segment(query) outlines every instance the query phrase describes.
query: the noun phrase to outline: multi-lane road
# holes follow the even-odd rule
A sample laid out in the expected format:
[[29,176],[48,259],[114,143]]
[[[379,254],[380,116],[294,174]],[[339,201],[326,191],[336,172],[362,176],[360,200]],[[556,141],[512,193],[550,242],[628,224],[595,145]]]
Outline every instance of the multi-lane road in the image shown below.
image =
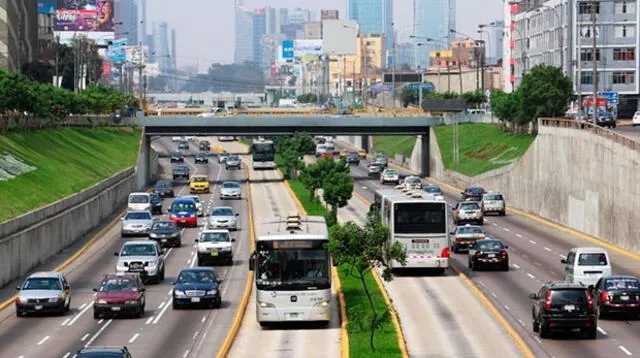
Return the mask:
[[[563,266],[560,261],[572,247],[598,245],[581,235],[552,224],[543,223],[538,218],[510,213],[505,217],[486,217],[484,226],[489,235],[501,239],[510,246],[510,272],[471,272],[466,267],[466,254],[452,254],[452,264],[466,275],[475,283],[510,322],[532,349],[536,356],[561,357],[626,357],[640,354],[640,321],[623,319],[599,321],[598,337],[596,341],[582,339],[577,335],[569,334],[553,339],[540,340],[532,331],[531,307],[533,302],[528,298],[529,293],[537,292],[544,282],[562,279]],[[446,290],[446,286],[435,286],[441,281],[447,281],[449,274],[441,278],[433,277],[423,278],[399,277],[387,287],[399,311],[410,354],[418,353],[414,347],[420,345],[421,336],[414,336],[413,325],[403,324],[416,318],[415,309],[405,308],[403,296],[411,297],[412,289],[415,297],[420,297],[425,306],[438,299],[446,308],[450,306],[453,316],[462,321],[469,312],[454,310],[445,297],[439,297],[434,295],[439,289]],[[373,199],[373,193],[382,187],[377,180],[367,179],[366,161],[362,161],[360,166],[352,167],[352,174],[356,179],[355,190],[358,194],[342,212],[346,220],[362,220],[362,213]],[[640,276],[640,262],[618,251],[609,250],[613,264],[614,273]],[[446,201],[453,205],[459,198],[459,192],[453,188],[443,185]],[[457,342],[454,335],[448,334],[449,340],[459,344],[458,349],[463,349],[474,336],[463,334],[465,338]],[[461,351],[454,352],[450,357],[460,356]],[[433,310],[439,304],[432,304],[429,310]],[[407,171],[400,170],[402,175],[410,175]],[[499,192],[500,188],[485,188]],[[460,298],[449,296],[449,300]],[[419,281],[425,281],[418,286]]]

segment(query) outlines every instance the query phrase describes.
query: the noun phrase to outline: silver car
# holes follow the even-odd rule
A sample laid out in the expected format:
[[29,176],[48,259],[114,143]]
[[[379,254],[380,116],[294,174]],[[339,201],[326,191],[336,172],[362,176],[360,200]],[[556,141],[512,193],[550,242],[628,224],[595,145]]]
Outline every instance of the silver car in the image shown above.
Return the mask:
[[119,258],[116,263],[116,273],[135,273],[140,275],[143,280],[149,278],[158,283],[164,279],[165,272],[164,251],[156,241],[128,241],[123,246],[119,253],[115,251],[114,255]]
[[62,273],[54,272],[38,272],[29,276],[22,285],[17,287],[18,293],[15,303],[16,307],[16,315],[19,317],[31,313],[49,313],[53,312],[62,315],[69,311],[71,298],[70,287],[67,280]]
[[483,194],[482,199],[482,210],[484,214],[491,213],[496,213],[501,216],[506,216],[506,210],[504,196],[500,193],[491,192],[489,193]]
[[235,182],[227,181],[222,184],[220,191],[220,200],[231,199],[242,199],[242,188],[239,184]]
[[150,211],[128,211],[126,215],[121,219],[121,237],[132,236],[148,236],[151,230],[154,220],[152,215]]
[[213,229],[218,228],[233,230],[237,230],[238,226],[237,221],[238,213],[234,213],[233,208],[229,206],[218,206],[214,207],[208,221],[208,227]]
[[239,157],[235,155],[230,155],[227,159],[225,163],[225,169],[231,169],[229,168],[240,169],[241,167],[241,161]]
[[221,152],[223,153],[219,153],[218,158],[218,162],[219,164],[223,164],[226,163],[227,160],[230,155],[230,154],[226,152]]

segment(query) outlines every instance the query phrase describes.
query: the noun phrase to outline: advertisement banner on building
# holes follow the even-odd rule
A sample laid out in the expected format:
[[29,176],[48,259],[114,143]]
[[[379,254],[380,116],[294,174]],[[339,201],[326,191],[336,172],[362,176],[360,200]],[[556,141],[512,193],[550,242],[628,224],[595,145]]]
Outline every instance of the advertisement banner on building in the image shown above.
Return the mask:
[[293,59],[294,57],[294,40],[284,40],[282,43],[282,58],[285,59]]
[[146,64],[148,57],[148,46],[126,46],[126,62],[132,64],[137,65]]
[[37,9],[38,13],[55,15],[56,14],[56,10],[57,0],[38,0],[37,5]]
[[114,40],[112,44],[108,47],[108,55],[109,61],[114,62],[121,62],[126,61],[127,53],[127,48],[128,42],[126,38],[122,39]]
[[114,0],[57,0],[56,17],[54,23],[54,31],[61,32],[114,32]]
[[314,56],[318,56],[322,55],[323,51],[323,39],[317,40],[293,40],[294,55],[295,57]]

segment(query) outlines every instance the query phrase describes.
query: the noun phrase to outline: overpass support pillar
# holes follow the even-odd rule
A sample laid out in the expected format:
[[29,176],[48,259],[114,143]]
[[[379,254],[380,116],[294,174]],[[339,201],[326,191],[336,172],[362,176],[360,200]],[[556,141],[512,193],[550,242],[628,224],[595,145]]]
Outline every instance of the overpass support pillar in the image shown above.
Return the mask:
[[420,176],[425,177],[430,176],[430,132],[428,131],[417,138],[420,142]]
[[144,133],[143,130],[142,136],[137,167],[137,173],[136,184],[138,189],[141,190],[148,184],[151,178],[151,138]]
[[369,153],[370,149],[369,141],[370,136],[366,135],[362,135],[364,136],[361,136],[361,147],[365,152]]

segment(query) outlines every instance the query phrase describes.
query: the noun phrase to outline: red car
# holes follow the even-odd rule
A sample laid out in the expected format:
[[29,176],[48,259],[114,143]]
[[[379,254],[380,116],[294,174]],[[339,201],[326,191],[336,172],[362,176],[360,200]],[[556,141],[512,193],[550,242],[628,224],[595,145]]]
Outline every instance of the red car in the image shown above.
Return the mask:
[[196,204],[194,200],[189,198],[178,198],[173,201],[169,210],[169,220],[176,223],[179,226],[184,226],[197,227],[197,209]]
[[139,318],[144,315],[146,298],[144,285],[139,275],[126,273],[106,274],[101,283],[99,288],[93,288],[96,293],[93,306],[94,312],[94,319],[98,319],[104,315],[108,316],[129,315]]

